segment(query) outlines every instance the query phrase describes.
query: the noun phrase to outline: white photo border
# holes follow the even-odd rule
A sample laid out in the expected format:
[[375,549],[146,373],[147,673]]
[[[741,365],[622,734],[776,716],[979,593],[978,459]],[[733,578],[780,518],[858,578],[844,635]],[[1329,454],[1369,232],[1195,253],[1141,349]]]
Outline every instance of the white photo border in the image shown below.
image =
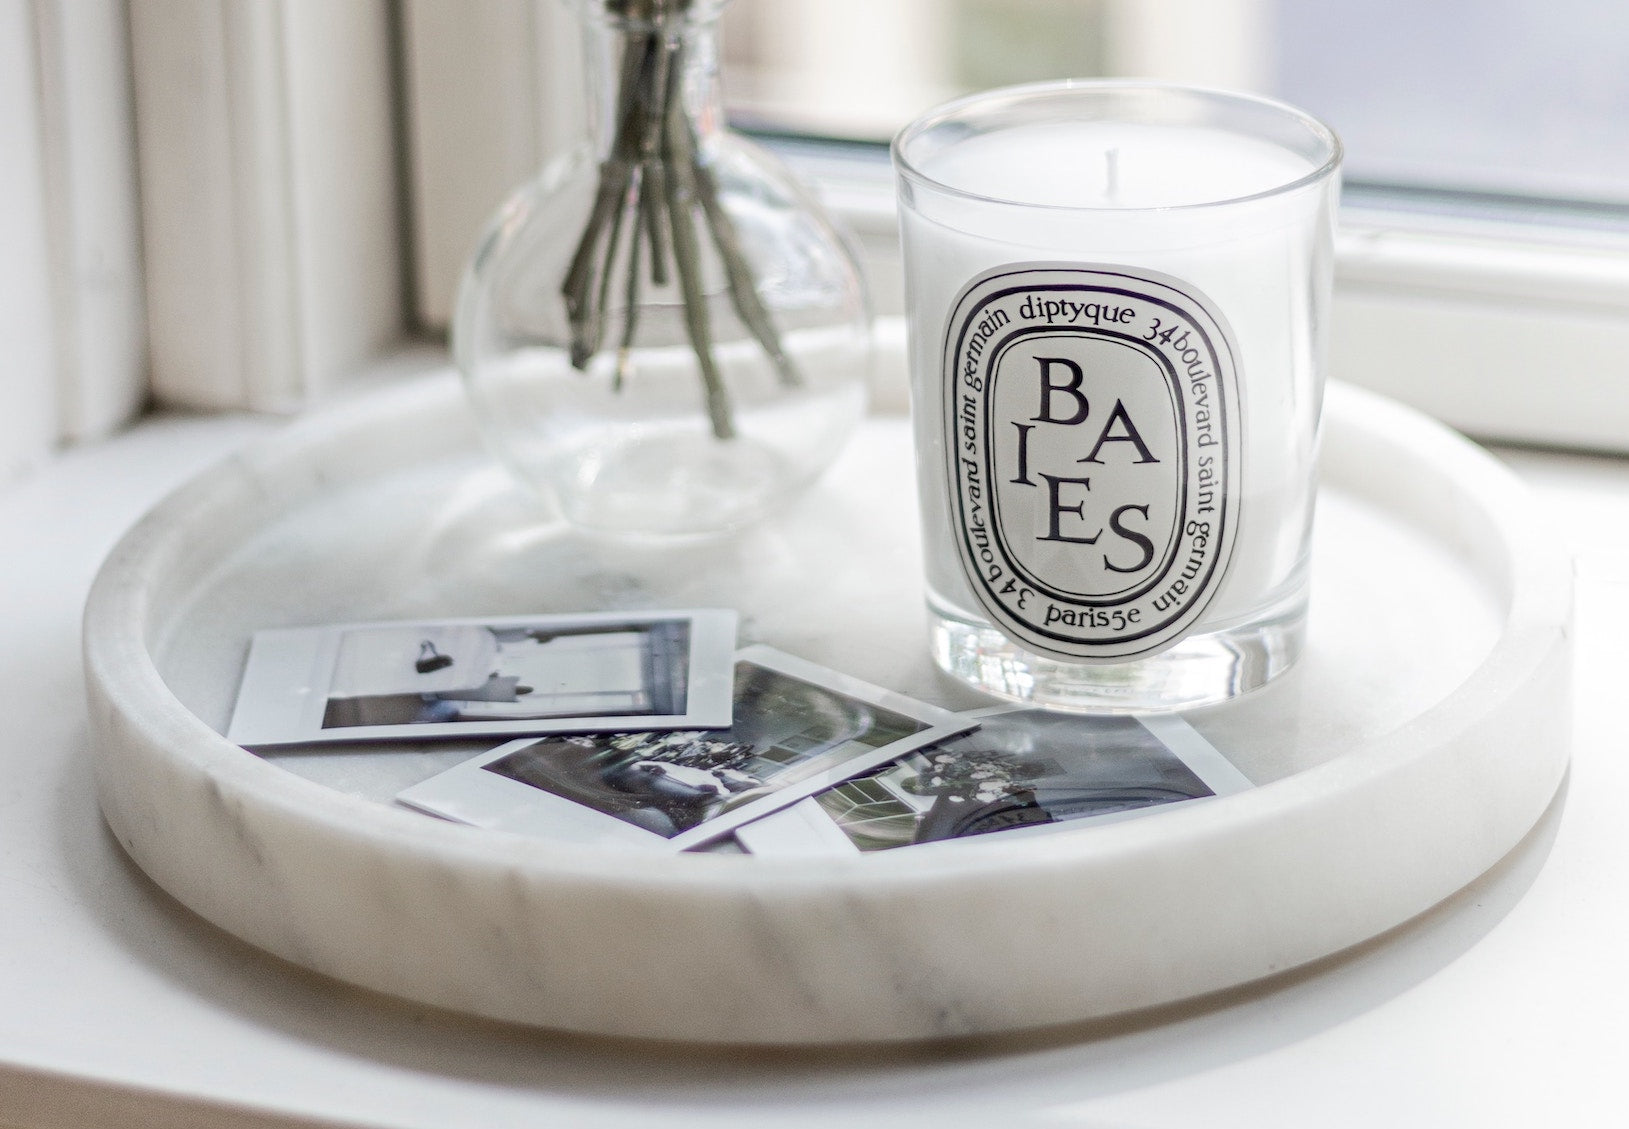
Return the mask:
[[762,818],[837,784],[897,759],[921,747],[938,743],[977,727],[978,718],[935,707],[763,645],[740,649],[734,663],[752,665],[832,692],[846,698],[902,715],[925,726],[919,732],[877,748],[867,748],[837,765],[785,786],[669,838],[575,801],[489,771],[485,767],[535,743],[532,739],[513,741],[398,793],[397,802],[441,818],[498,830],[583,844],[629,846],[664,852],[679,852],[706,847],[732,834],[741,825]]
[[[449,738],[537,736],[558,733],[724,728],[732,722],[733,674],[737,613],[729,609],[669,609],[646,611],[574,613],[374,621],[255,631],[226,738],[247,748]],[[632,631],[678,621],[688,624],[685,709],[682,713],[511,719],[489,719],[330,727],[323,726],[343,639],[347,632],[404,628],[532,628],[561,632],[626,624]]]
[[[818,802],[816,792],[797,804],[737,829],[736,840],[747,853],[764,857],[838,857],[864,854]],[[1184,719],[1176,714],[1123,715],[1137,722],[1212,791],[1212,795],[1177,802],[1183,805],[1215,799],[1255,787],[1242,773]],[[1027,837],[1058,834],[1146,816],[1171,807],[1172,803],[1158,803],[1083,818],[1004,829],[990,834]],[[970,711],[963,716],[979,719],[1036,711],[1036,707],[1016,704]],[[913,852],[969,843],[984,836],[974,836],[903,845]]]

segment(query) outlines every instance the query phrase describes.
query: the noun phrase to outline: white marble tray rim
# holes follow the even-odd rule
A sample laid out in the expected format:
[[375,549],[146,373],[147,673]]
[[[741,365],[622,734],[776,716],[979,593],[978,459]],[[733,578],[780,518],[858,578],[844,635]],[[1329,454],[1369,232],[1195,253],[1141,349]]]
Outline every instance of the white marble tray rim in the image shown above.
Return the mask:
[[[1541,814],[1565,771],[1571,567],[1517,481],[1477,447],[1394,403],[1348,388],[1331,388],[1323,473],[1344,482],[1391,475],[1387,494],[1485,569],[1508,602],[1501,637],[1476,672],[1435,707],[1353,753],[1229,799],[1046,840],[982,841],[974,849],[808,860],[697,855],[657,858],[546,843],[451,825],[340,794],[268,764],[227,742],[175,699],[152,661],[161,610],[200,578],[199,530],[225,545],[346,477],[379,473],[397,459],[394,423],[439,414],[448,448],[472,442],[450,381],[438,380],[313,418],[229,461],[170,497],[130,532],[106,562],[86,608],[85,650],[99,793],[107,820],[132,856],[175,897],[228,930],[302,965],[379,990],[502,1019],[604,1033],[733,1043],[910,1039],[1069,1022],[1238,984],[1314,959],[1388,929],[1450,895],[1501,857]],[[559,929],[561,903],[599,919],[589,931],[648,921],[703,948],[749,942],[754,967],[727,1006],[708,1006],[705,989],[610,1001],[601,983],[613,965],[583,960],[593,945],[525,934]],[[1013,947],[964,910],[981,888],[1034,907],[1074,902],[1090,908],[1065,928],[1045,923],[1012,960],[1057,964],[1077,948],[1099,968],[1005,1002],[968,986],[967,953],[996,954]],[[1185,898],[1198,941],[1147,943],[1170,918],[1137,906],[1150,889]],[[458,921],[471,915],[509,937],[449,975],[448,957],[483,947]],[[1380,812],[1411,832],[1378,842],[1372,828]],[[424,960],[389,938],[416,932]],[[1218,880],[1224,872],[1251,875],[1247,888]],[[513,903],[487,921],[494,897]],[[256,884],[264,898],[242,898],[244,883]],[[626,962],[649,953],[624,945]],[[1520,747],[1528,755],[1484,755]]]

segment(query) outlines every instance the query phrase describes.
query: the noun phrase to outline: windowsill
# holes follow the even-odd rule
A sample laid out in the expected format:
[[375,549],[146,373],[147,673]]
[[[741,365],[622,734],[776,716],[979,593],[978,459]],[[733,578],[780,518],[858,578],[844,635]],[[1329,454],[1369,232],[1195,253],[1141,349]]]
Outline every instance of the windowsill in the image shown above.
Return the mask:
[[[0,529],[8,534],[7,543],[31,545],[36,550],[80,553],[92,544],[76,534],[130,519],[180,481],[243,444],[268,434],[286,422],[282,417],[255,413],[202,414],[160,411],[144,417],[119,436],[66,451],[38,472],[0,491]],[[1488,447],[1538,494],[1577,559],[1581,574],[1629,580],[1629,456],[1567,452],[1493,443]],[[447,369],[446,349],[432,341],[411,343],[354,376],[324,400],[332,408],[404,381]],[[899,415],[909,410],[904,387],[886,379],[873,388],[873,412]],[[895,349],[901,348],[902,324],[885,320],[882,331]],[[63,524],[61,514],[74,514],[71,524]]]
[[[278,1111],[305,1125],[337,1119],[395,1126],[426,1126],[421,1110],[456,1101],[472,1121],[501,1126],[594,1104],[608,1124],[634,1124],[639,1113],[616,1088],[583,1090],[596,1077],[575,1043],[412,1012],[416,1042],[430,1049],[472,1040],[496,1055],[543,1056],[556,1065],[512,1077],[408,1055],[362,1019],[384,1007],[389,1030],[405,1022],[400,1009],[292,971],[201,925],[140,877],[101,828],[91,796],[77,637],[80,608],[99,561],[126,526],[170,488],[279,425],[268,417],[155,415],[113,440],[68,453],[0,498],[0,539],[15,548],[0,561],[0,622],[7,624],[0,669],[15,702],[0,749],[12,797],[0,826],[0,887],[8,891],[10,928],[0,928],[0,962],[29,972],[0,1020],[0,1123],[99,1126],[182,1119],[204,1095]],[[1259,1054],[1216,1057],[1205,1049],[1208,1026],[1248,1003],[1223,1001],[1195,1020],[1174,1014],[1136,1038],[1168,1044],[1155,1077],[1127,1090],[1084,1083],[1070,1045],[1001,1051],[1047,1080],[1024,1100],[1055,1113],[1174,1126],[1232,1109],[1240,1124],[1408,1125],[1386,1094],[1406,1085],[1420,1124],[1589,1120],[1588,1111],[1615,1108],[1616,1030],[1629,990],[1615,947],[1629,922],[1616,891],[1629,882],[1629,854],[1616,799],[1629,784],[1612,703],[1629,667],[1618,642],[1629,627],[1629,460],[1506,449],[1498,453],[1536,492],[1579,559],[1577,756],[1559,833],[1554,812],[1482,892],[1268,991],[1282,1006],[1341,1016],[1341,1022],[1287,1032],[1256,1018]],[[836,1062],[822,1068],[874,1112],[886,1103],[865,1079],[890,1078],[943,1102],[931,1050],[859,1072]],[[104,1035],[125,1025],[97,1008],[135,995],[167,1024],[165,1039],[140,1049]],[[697,1086],[696,1106],[761,1107],[766,1119],[820,1099],[745,1092],[719,1079]],[[1389,1085],[1353,1085],[1352,1061],[1386,1062]],[[246,1061],[291,1068],[275,1087],[238,1068]],[[162,955],[130,931],[132,921],[166,939]],[[1331,1121],[1327,1099],[1344,1078],[1340,1116]],[[597,1048],[639,1067],[639,1049]],[[984,1083],[969,1083],[969,1101],[993,1100]]]

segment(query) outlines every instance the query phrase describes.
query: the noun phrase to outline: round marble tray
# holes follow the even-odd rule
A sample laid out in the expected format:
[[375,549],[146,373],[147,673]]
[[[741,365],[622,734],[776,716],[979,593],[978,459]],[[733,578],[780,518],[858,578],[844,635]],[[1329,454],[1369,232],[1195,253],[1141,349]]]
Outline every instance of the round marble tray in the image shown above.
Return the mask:
[[639,549],[586,542],[553,526],[480,454],[455,383],[438,378],[311,419],[221,465],[170,497],[126,536],[105,565],[86,610],[86,661],[100,805],[123,846],[157,882],[206,919],[292,962],[369,988],[483,1016],[588,1032],[697,1041],[784,1043],[903,1040],[1054,1025],[1174,1000],[1268,976],[1369,938],[1432,906],[1489,867],[1530,828],[1556,789],[1568,759],[1570,566],[1514,479],[1479,449],[1397,405],[1347,389],[1331,389],[1316,544],[1311,643],[1300,665],[1265,691],[1185,716],[1260,786],[1235,796],[1038,838],[996,836],[833,861],[701,854],[663,857],[584,849],[445,823],[390,804],[395,792],[479,750],[426,744],[253,755],[222,739],[250,633],[256,627],[380,618],[710,604],[740,608],[743,642],[761,641],[928,700],[960,708],[977,703],[936,675],[925,654],[908,425],[873,419],[833,473],[780,520],[725,542]]

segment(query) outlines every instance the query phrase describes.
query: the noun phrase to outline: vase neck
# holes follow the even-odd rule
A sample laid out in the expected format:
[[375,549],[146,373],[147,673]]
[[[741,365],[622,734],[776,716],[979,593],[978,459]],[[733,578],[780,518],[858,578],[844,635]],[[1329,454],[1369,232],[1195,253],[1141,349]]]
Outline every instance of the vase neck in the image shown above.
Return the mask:
[[644,112],[654,113],[674,97],[701,145],[724,128],[725,119],[718,70],[718,20],[725,0],[577,0],[585,37],[591,130],[596,149],[603,157],[619,143],[619,128],[626,128],[630,108],[637,104]]

